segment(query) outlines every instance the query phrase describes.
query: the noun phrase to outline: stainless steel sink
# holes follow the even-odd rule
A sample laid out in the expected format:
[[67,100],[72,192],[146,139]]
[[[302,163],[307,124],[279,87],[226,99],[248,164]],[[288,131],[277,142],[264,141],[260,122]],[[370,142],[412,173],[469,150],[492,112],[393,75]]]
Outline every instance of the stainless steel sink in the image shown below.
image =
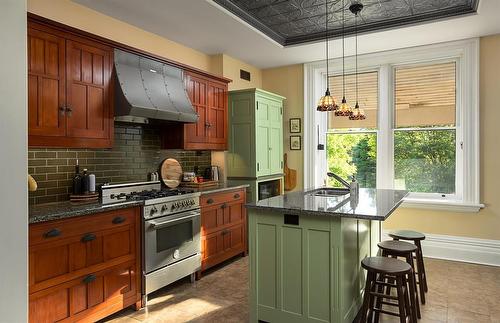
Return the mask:
[[338,188],[322,188],[311,191],[310,190],[310,194],[317,196],[322,196],[326,197],[333,196],[341,196],[346,195],[350,193],[350,189]]

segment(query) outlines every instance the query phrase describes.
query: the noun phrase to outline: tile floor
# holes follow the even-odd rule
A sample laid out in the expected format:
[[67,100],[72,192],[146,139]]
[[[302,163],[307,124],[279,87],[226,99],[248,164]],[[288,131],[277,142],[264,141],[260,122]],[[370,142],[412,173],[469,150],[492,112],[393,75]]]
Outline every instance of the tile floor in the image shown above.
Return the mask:
[[[109,318],[106,322],[125,323],[149,322],[153,323],[168,322],[248,322],[248,257],[238,258],[224,266],[210,272],[194,284],[184,280],[152,294],[147,308],[137,312],[127,309]],[[419,323],[435,322],[486,323],[500,323],[500,267],[494,267],[431,259],[425,259],[426,269],[428,275],[429,291],[426,295],[427,299],[426,305],[421,307],[422,311],[422,318]],[[396,319],[383,317],[382,322],[400,322]]]

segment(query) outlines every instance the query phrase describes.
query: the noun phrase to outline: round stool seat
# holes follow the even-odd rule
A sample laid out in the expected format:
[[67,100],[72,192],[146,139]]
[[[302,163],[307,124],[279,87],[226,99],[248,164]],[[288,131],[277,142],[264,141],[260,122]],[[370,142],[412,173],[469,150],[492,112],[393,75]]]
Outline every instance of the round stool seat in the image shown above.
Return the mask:
[[395,240],[386,240],[388,241],[383,241],[377,244],[380,249],[389,251],[403,255],[410,253],[416,252],[418,247],[414,244],[407,242]]
[[402,275],[407,273],[411,271],[412,267],[407,263],[403,261],[394,258],[382,257],[368,257],[363,259],[361,263],[362,267],[368,271],[379,273],[394,275]]
[[407,240],[419,241],[425,239],[425,235],[422,233],[416,231],[408,230],[397,230],[389,233],[389,236],[396,239]]

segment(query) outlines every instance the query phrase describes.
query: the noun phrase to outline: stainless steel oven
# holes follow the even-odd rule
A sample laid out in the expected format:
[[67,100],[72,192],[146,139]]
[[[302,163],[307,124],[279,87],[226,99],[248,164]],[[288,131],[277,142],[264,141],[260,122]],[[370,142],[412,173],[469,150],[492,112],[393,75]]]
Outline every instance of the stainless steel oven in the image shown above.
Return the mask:
[[146,295],[177,280],[190,275],[194,279],[194,273],[201,269],[201,251],[199,193],[178,196],[174,198],[170,197],[165,200],[154,200],[158,203],[146,205],[143,210],[144,214],[143,231],[143,294]]
[[149,273],[163,267],[174,263],[191,256],[195,255],[200,252],[200,210],[189,211],[145,221],[145,272]]

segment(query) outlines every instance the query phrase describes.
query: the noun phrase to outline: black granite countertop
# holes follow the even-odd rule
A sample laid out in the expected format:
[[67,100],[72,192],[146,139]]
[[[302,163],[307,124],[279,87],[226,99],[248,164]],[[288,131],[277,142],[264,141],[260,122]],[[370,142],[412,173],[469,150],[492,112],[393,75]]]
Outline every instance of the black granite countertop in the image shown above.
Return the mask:
[[103,204],[99,202],[83,203],[76,203],[68,201],[64,202],[59,202],[35,205],[30,205],[28,215],[30,224],[45,222],[55,220],[85,215],[89,215],[119,209],[144,205],[142,201],[132,201],[109,204]]
[[403,202],[403,198],[408,194],[408,191],[402,190],[372,189],[360,188],[358,197],[351,197],[350,194],[339,196],[314,196],[314,190],[293,192],[252,203],[247,204],[246,207],[250,209],[256,209],[276,211],[282,213],[302,215],[312,215],[334,216],[383,221]]
[[236,185],[229,185],[226,183],[220,183],[220,184],[197,189],[195,188],[188,188],[193,190],[196,192],[200,192],[201,194],[202,195],[227,191],[249,187],[249,185],[248,184]]

